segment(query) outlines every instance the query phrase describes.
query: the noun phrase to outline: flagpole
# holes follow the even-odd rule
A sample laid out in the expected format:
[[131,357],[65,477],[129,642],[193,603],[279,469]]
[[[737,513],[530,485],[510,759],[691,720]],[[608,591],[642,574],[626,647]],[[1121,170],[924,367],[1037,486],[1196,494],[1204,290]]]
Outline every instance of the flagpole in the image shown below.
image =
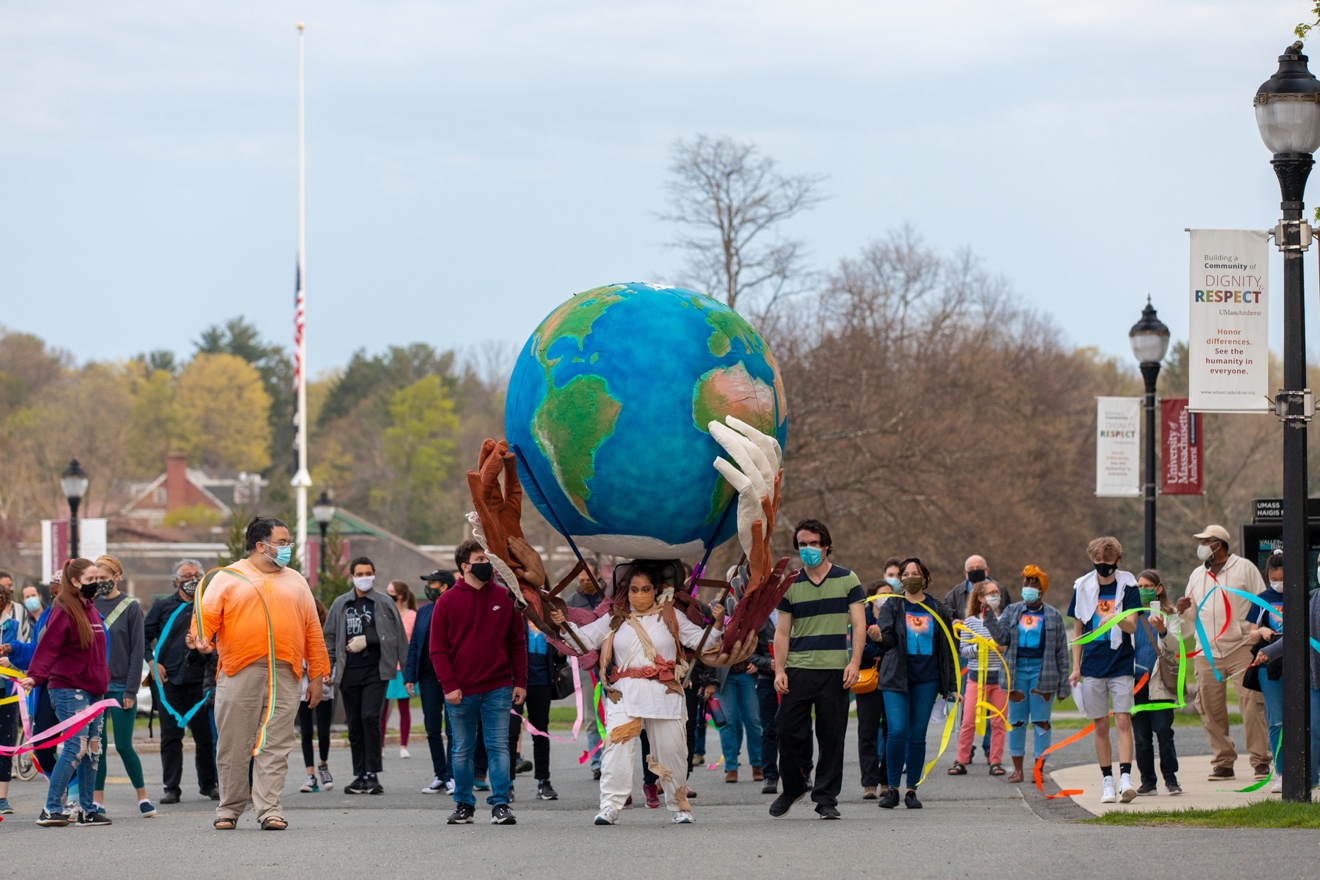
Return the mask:
[[312,484],[307,465],[306,345],[305,322],[306,284],[305,249],[305,112],[304,65],[304,24],[299,22],[298,28],[298,287],[295,314],[295,381],[296,403],[297,469],[291,484],[296,490],[296,550],[299,561],[306,569],[307,519],[307,493]]

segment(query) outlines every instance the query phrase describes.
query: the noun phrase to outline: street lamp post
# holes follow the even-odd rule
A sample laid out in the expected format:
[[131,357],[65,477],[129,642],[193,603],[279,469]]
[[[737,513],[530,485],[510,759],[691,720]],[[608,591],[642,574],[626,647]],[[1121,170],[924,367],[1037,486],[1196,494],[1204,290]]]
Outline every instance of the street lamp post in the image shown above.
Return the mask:
[[1283,490],[1284,616],[1287,628],[1284,651],[1282,761],[1283,799],[1302,803],[1310,800],[1309,634],[1308,618],[1307,535],[1308,513],[1307,424],[1314,413],[1314,397],[1306,387],[1303,255],[1310,243],[1311,229],[1302,218],[1305,183],[1314,163],[1312,155],[1320,146],[1320,82],[1310,73],[1300,40],[1280,55],[1278,71],[1259,88],[1253,101],[1260,135],[1273,156],[1272,163],[1280,184],[1283,218],[1274,234],[1276,244],[1284,254],[1284,345],[1283,350],[1284,386],[1275,399],[1276,412],[1284,426],[1283,449]]
[[318,574],[324,574],[326,567],[326,547],[328,526],[335,516],[336,509],[324,489],[313,507],[313,515],[318,524],[320,532],[320,557],[318,569]]
[[1145,472],[1144,495],[1145,504],[1144,567],[1150,569],[1156,568],[1156,497],[1155,482],[1156,462],[1155,417],[1156,385],[1162,362],[1167,352],[1170,335],[1169,329],[1159,320],[1148,295],[1148,301],[1140,320],[1130,330],[1129,339],[1132,350],[1139,363],[1145,386],[1144,410],[1145,420]]
[[69,527],[69,558],[78,558],[79,552],[78,511],[81,501],[85,495],[89,484],[89,479],[77,460],[73,459],[68,467],[61,477],[61,485],[67,499],[70,512]]

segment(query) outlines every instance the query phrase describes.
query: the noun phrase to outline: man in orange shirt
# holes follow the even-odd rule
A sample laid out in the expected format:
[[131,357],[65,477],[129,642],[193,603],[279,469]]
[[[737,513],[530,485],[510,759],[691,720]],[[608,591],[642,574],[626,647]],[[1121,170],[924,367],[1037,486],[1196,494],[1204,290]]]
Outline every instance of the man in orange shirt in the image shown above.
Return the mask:
[[329,674],[329,662],[316,607],[307,581],[297,572],[286,567],[293,553],[288,528],[279,520],[257,516],[247,525],[245,545],[250,556],[219,572],[199,597],[197,608],[205,640],[189,636],[189,645],[206,654],[219,649],[215,712],[218,734],[216,753],[220,798],[214,825],[219,830],[234,830],[249,798],[248,765],[264,731],[265,740],[252,768],[251,795],[262,830],[284,830],[287,826],[280,803],[293,742],[303,663],[308,664],[308,705],[313,708],[321,701],[322,677]]

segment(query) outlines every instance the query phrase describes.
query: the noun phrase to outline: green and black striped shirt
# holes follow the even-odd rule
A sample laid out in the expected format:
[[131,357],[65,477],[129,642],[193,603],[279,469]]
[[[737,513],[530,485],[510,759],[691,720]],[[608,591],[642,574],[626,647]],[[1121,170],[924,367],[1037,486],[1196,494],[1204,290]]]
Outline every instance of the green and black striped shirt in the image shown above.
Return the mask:
[[856,573],[834,564],[820,585],[812,583],[804,568],[777,606],[778,610],[792,616],[788,657],[785,667],[811,669],[844,669],[852,659],[848,649],[849,607],[865,600],[864,592]]

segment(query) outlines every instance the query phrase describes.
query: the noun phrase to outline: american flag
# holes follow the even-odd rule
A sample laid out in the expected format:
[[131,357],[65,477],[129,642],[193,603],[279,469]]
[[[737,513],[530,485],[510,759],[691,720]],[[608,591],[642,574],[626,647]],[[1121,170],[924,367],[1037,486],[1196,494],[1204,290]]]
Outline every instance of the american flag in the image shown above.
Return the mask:
[[293,440],[295,473],[302,465],[299,456],[299,436],[301,429],[299,407],[298,409],[299,393],[302,386],[304,365],[302,357],[305,320],[305,297],[301,274],[301,258],[297,258],[295,269],[295,329],[294,350],[293,419],[294,435]]

